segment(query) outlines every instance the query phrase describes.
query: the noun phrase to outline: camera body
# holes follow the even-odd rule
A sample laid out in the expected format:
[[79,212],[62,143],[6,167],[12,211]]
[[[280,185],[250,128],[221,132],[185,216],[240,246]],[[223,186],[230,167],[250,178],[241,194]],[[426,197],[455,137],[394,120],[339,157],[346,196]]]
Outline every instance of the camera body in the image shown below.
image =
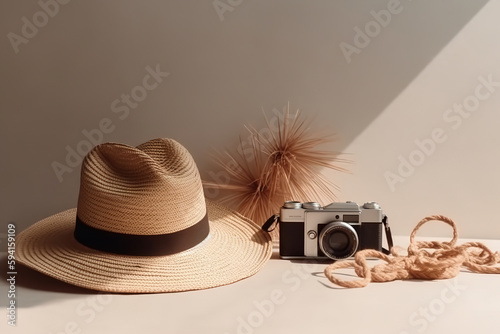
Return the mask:
[[364,249],[374,249],[382,252],[382,226],[386,218],[377,202],[368,202],[361,206],[353,202],[335,202],[322,207],[316,202],[303,203],[295,201],[286,201],[281,209],[280,214],[280,257],[286,259],[309,258],[324,259],[328,258],[336,260],[351,257],[358,251]]

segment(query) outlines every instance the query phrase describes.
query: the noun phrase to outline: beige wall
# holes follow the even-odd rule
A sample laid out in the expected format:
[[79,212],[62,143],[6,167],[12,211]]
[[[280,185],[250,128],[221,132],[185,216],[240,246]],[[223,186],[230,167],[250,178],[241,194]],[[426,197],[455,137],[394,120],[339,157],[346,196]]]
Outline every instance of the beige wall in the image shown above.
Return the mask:
[[[500,3],[496,1],[362,1],[130,1],[43,1],[3,2],[0,6],[2,41],[0,54],[1,128],[1,223],[17,222],[21,229],[51,214],[76,205],[80,167],[78,156],[68,157],[69,150],[86,152],[86,132],[95,142],[110,141],[136,145],[155,137],[171,137],[181,142],[192,152],[205,179],[218,171],[207,152],[211,149],[237,148],[239,133],[244,135],[243,124],[250,124],[260,129],[265,125],[262,109],[269,115],[288,103],[316,120],[316,126],[324,126],[339,134],[340,140],[329,148],[349,153],[354,161],[351,174],[328,173],[329,177],[343,188],[338,194],[339,200],[379,201],[389,216],[396,234],[408,234],[418,220],[429,214],[444,214],[456,219],[463,237],[500,238],[496,206],[500,198],[499,145],[500,68],[498,47]],[[424,233],[447,235],[448,229],[429,229]],[[454,112],[455,104],[465,105],[470,111]],[[402,166],[401,158],[413,161],[414,167]],[[57,177],[53,163],[67,171]]]

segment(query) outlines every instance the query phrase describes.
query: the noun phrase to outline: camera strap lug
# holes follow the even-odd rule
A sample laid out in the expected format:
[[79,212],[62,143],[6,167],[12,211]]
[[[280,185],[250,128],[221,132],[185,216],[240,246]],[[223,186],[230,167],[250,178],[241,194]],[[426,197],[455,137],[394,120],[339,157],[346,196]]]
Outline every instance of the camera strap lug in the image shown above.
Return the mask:
[[277,226],[279,222],[279,214],[273,214],[262,226],[262,230],[269,232],[273,231]]
[[382,252],[387,255],[389,255],[393,246],[393,242],[392,235],[390,227],[388,220],[388,218],[385,214],[384,217],[382,221],[384,225],[385,231],[388,247],[388,249],[382,248]]

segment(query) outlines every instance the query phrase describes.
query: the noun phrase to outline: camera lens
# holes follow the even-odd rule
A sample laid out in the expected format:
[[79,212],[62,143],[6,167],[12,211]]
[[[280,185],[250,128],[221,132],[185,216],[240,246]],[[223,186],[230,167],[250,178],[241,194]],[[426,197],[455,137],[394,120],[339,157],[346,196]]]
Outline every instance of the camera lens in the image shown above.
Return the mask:
[[348,239],[347,235],[341,232],[337,232],[335,233],[331,233],[330,236],[327,241],[328,245],[332,250],[336,252],[340,252],[344,251],[347,247],[349,243],[349,239]]
[[321,232],[318,240],[321,251],[328,257],[335,260],[342,259],[352,256],[357,250],[359,242],[357,234],[352,226],[344,222],[332,222],[324,227]]

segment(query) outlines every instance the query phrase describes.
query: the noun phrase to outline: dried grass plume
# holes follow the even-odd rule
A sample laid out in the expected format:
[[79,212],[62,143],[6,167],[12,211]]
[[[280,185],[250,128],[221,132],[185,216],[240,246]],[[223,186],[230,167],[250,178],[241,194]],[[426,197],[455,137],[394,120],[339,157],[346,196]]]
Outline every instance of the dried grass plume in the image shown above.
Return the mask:
[[312,201],[320,202],[324,199],[332,200],[336,198],[335,193],[338,188],[320,172],[324,168],[346,172],[347,170],[337,164],[349,162],[339,157],[340,153],[321,150],[317,147],[335,140],[335,135],[322,135],[310,128],[310,122],[306,122],[300,111],[290,114],[289,105],[284,110],[283,117],[278,119],[277,126],[273,127],[270,121],[266,116],[267,128],[260,132],[252,127],[245,126],[250,135],[248,139],[250,148],[242,151],[243,143],[240,137],[240,149],[233,154],[226,150],[222,153],[217,152],[214,156],[215,161],[227,174],[228,183],[224,184],[204,181],[204,187],[221,190],[221,201],[231,206],[244,215],[261,225],[273,214],[277,212],[285,200]]

